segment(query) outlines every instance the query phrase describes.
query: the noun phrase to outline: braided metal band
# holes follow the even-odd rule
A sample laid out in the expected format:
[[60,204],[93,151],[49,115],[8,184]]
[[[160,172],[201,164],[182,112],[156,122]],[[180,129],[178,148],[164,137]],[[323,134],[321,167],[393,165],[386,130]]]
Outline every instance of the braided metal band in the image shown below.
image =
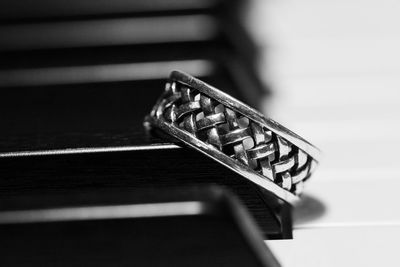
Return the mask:
[[273,193],[280,198],[291,203],[297,200],[303,186],[303,182],[309,178],[317,162],[319,150],[297,135],[272,120],[265,118],[262,114],[239,101],[213,87],[185,73],[175,71],[171,73],[170,80],[166,85],[165,91],[146,120],[153,126],[157,127],[226,166],[237,172],[246,178]]

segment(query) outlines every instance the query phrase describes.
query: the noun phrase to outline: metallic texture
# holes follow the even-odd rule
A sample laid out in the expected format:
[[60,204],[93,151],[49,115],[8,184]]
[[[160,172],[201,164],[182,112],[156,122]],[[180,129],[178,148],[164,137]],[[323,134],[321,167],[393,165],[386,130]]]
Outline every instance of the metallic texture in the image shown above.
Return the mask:
[[303,182],[309,178],[318,160],[319,150],[302,138],[270,119],[265,118],[262,114],[219,90],[185,73],[173,71],[170,76],[170,80],[166,85],[165,91],[154,107],[151,113],[145,120],[146,124],[160,129],[219,162],[272,193],[281,199],[292,204],[297,200],[303,186]]

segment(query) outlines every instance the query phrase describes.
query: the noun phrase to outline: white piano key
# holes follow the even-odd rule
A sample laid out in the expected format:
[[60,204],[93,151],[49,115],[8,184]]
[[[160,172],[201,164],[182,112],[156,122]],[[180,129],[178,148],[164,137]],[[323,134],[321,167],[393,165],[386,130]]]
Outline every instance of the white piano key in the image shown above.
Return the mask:
[[400,3],[395,0],[384,0],[378,1],[374,0],[358,1],[354,0],[350,1],[309,0],[301,1],[290,0],[282,1],[275,1],[253,0],[253,4],[247,22],[250,30],[258,38],[259,42],[269,42],[279,38],[306,39],[316,38],[321,39],[384,39],[382,38],[392,39],[399,35],[398,29],[400,20],[398,13],[400,9]]
[[290,41],[290,44],[282,45],[275,49],[272,47],[270,53],[264,54],[273,75],[286,77],[340,75],[351,73],[357,75],[375,73],[382,74],[398,72],[400,69],[400,51],[396,50],[400,45],[400,40],[377,40],[369,42],[363,40],[359,41],[351,40],[329,40],[325,41],[310,39],[312,40]]
[[398,123],[400,119],[399,117],[400,111],[400,102],[399,105],[376,105],[372,107],[369,105],[357,105],[355,109],[355,105],[334,105],[322,107],[321,108],[310,105],[309,107],[299,107],[287,105],[284,107],[273,108],[271,106],[267,107],[264,113],[269,115],[274,118],[279,118],[279,121],[283,121],[301,127],[302,124],[306,124],[310,125],[327,122],[338,123],[342,122],[347,123],[353,122],[353,124],[360,122],[362,123],[377,122],[382,125],[385,124]]
[[[305,185],[304,192],[305,196],[303,204],[300,202],[298,207],[294,212],[294,229],[310,229],[333,227],[339,227],[373,225],[400,225],[400,211],[396,206],[400,201],[400,194],[398,194],[398,189],[400,185],[400,176],[380,176],[379,173],[374,178],[372,175],[363,176],[363,172],[356,174],[352,173],[353,177],[343,173],[337,172],[337,180],[331,175],[330,179],[324,178],[322,173],[316,172],[314,176]],[[315,210],[316,205],[323,205],[325,211]],[[313,202],[310,198],[317,200]]]
[[[300,117],[295,122],[291,120],[278,120],[286,125],[290,126],[290,128],[300,133],[300,131],[305,135],[312,137],[316,141],[325,143],[346,141],[346,140],[358,142],[378,141],[385,142],[385,140],[399,140],[400,124],[400,118],[391,120],[385,120],[385,118],[373,120],[369,120],[339,121],[316,121],[312,122],[302,121]],[[277,115],[275,119],[280,118]],[[317,108],[314,112],[318,112]]]
[[[279,77],[275,76],[271,85],[274,90],[273,98],[267,103],[271,105],[275,104],[277,110],[281,106],[280,112],[288,107],[295,108],[318,108],[323,109],[328,108],[348,106],[354,109],[354,105],[367,106],[374,108],[381,105],[396,105],[400,104],[400,81],[399,72],[395,72],[386,74],[372,73],[340,75],[331,75],[327,77],[321,77],[317,74],[304,77]],[[375,111],[379,114],[379,108]],[[266,72],[263,76],[267,76]]]
[[400,52],[397,48],[400,44],[400,2],[392,0],[378,1],[363,1],[362,4],[356,1],[256,1],[249,15],[248,27],[254,34],[260,46],[265,47],[265,55],[264,62],[273,76],[305,76],[313,77],[321,75],[344,74],[353,73],[357,74],[382,73],[400,72]]
[[262,50],[263,57],[260,66],[261,75],[274,92],[273,98],[264,103],[264,112],[321,148],[323,155],[322,163],[304,187],[305,202],[295,210],[294,239],[267,241],[268,245],[284,266],[400,266],[400,260],[397,255],[397,243],[400,237],[400,213],[397,206],[400,201],[400,168],[398,162],[400,147],[400,57],[400,2],[394,0],[340,1],[293,0],[279,1],[254,0],[249,16],[248,25]]
[[400,266],[400,259],[398,256],[398,241],[400,238],[400,226],[367,226],[363,227],[342,227],[338,228],[297,230],[295,231],[293,240],[271,240],[266,242],[271,250],[283,266],[296,267],[325,266],[323,267],[352,266],[374,267],[379,266]]

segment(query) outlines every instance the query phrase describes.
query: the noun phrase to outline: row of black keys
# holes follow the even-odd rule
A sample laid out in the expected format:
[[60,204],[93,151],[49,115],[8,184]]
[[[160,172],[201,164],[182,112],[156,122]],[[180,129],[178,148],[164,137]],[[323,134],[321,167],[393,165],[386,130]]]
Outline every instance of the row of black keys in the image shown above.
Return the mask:
[[[0,215],[11,216],[9,223],[0,224],[4,245],[8,247],[7,264],[12,264],[18,250],[24,250],[20,263],[49,259],[50,265],[87,261],[106,264],[119,258],[122,265],[131,263],[130,255],[142,262],[147,259],[147,266],[152,266],[179,253],[183,267],[196,258],[200,266],[213,266],[200,260],[212,257],[222,266],[224,262],[232,264],[233,256],[238,255],[234,263],[276,264],[272,258],[266,261],[251,249],[257,242],[245,216],[233,215],[242,213],[239,205],[217,189],[207,187],[211,184],[222,186],[237,195],[256,221],[265,238],[291,238],[291,224],[290,207],[223,166],[187,148],[168,148],[165,140],[145,132],[141,123],[163,89],[166,78],[172,69],[179,69],[190,73],[254,106],[268,91],[261,84],[255,72],[256,51],[237,17],[242,4],[238,1],[168,1],[170,5],[157,1],[147,5],[136,1],[120,1],[127,9],[116,6],[107,11],[100,1],[97,11],[73,2],[68,8],[58,1],[61,8],[53,7],[54,12],[38,7],[23,12],[12,4],[8,4],[9,12],[3,16],[0,28],[0,85],[1,89],[0,106],[1,121],[0,142]],[[200,203],[208,207],[195,214],[187,215],[179,212],[173,216],[143,216],[112,220],[114,209],[106,220],[83,220],[72,216],[67,221],[52,219],[54,215],[43,215],[44,220],[32,221],[21,215],[26,224],[16,220],[19,211],[47,210],[65,212],[66,208],[139,206],[158,202]],[[69,251],[55,249],[60,246],[71,247],[78,239],[81,245],[74,256],[64,254]],[[71,149],[94,148],[91,153],[69,153]],[[82,256],[89,245],[94,255]],[[160,149],[143,149],[153,144],[160,144]],[[105,253],[106,249],[119,248],[118,253]],[[185,247],[193,246],[194,239],[196,250],[185,251]],[[162,251],[168,244],[171,250]],[[58,262],[69,257],[70,261]],[[129,254],[133,250],[141,252]]]

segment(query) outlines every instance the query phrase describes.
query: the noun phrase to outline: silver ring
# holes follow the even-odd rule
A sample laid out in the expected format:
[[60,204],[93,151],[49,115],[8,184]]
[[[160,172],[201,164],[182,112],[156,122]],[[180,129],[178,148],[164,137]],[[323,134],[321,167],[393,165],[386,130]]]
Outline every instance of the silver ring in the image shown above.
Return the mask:
[[221,91],[183,72],[173,71],[163,93],[149,115],[145,119],[146,124],[157,128],[199,151],[236,172],[245,178],[267,190],[286,202],[293,203],[297,201],[303,187],[303,183],[309,178],[320,158],[320,151],[304,139],[269,118],[265,118],[261,113]]

